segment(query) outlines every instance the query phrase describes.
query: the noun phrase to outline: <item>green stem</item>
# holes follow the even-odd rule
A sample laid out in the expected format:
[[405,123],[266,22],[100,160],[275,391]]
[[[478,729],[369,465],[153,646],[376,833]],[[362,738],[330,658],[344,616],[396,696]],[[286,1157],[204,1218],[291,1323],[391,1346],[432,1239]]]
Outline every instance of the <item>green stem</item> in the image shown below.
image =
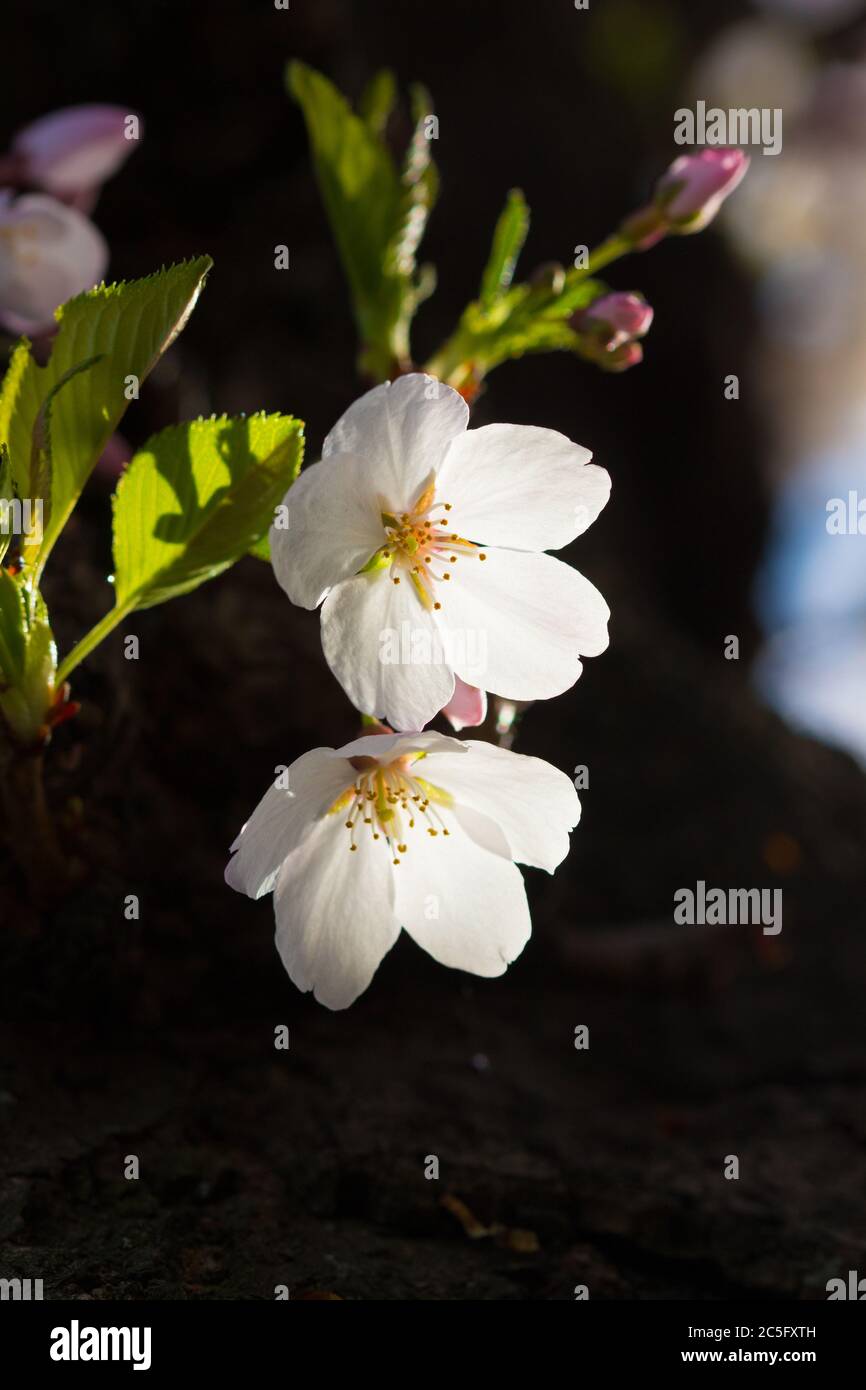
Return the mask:
[[621,257],[629,253],[634,249],[631,242],[625,237],[618,233],[614,233],[603,241],[597,248],[590,252],[588,265],[581,273],[585,275],[592,275]]
[[447,383],[459,391],[472,377],[471,349],[465,341],[459,326],[456,331],[428,361],[422,370],[427,374]]
[[[467,340],[459,325],[454,333],[429,360],[423,370],[430,375],[444,381],[459,390],[464,390],[472,383],[477,365],[472,350],[472,341]],[[590,252],[587,266],[569,274],[580,278],[589,277],[618,259],[634,250],[633,243],[625,236],[618,232],[610,235],[600,245]]]
[[75,646],[59,665],[56,678],[56,684],[59,688],[70,674],[132,610],[133,604],[118,605],[106,614]]

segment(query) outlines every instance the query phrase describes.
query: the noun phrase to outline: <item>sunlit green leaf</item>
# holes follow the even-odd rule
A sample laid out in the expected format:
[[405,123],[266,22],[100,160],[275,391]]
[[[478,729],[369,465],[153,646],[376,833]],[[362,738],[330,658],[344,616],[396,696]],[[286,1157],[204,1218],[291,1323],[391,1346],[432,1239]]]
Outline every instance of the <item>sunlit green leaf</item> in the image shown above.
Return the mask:
[[12,535],[10,520],[9,508],[3,504],[12,504],[14,490],[12,481],[11,466],[6,445],[0,442],[0,564],[8,549]]
[[483,309],[487,309],[511,285],[517,261],[529,229],[529,210],[520,189],[514,189],[509,194],[504,208],[495,227],[490,254],[482,278],[479,301]]
[[42,544],[45,529],[50,524],[53,490],[53,451],[51,427],[52,408],[57,395],[78,373],[89,370],[101,360],[101,356],[94,356],[70,368],[49,390],[36,417],[32,433],[29,485],[32,496],[41,506],[41,523],[33,536],[22,536],[20,556],[23,565],[29,565],[37,561]]
[[57,653],[45,603],[40,594],[21,571],[13,575],[7,570],[0,570],[0,721],[6,725],[16,741],[25,746],[38,743],[44,735],[44,730],[55,695]]
[[417,273],[415,255],[437,192],[437,178],[424,125],[432,113],[428,94],[417,88],[414,99],[415,129],[402,170],[398,170],[381,136],[393,96],[388,76],[381,74],[365,95],[361,115],[355,114],[341,93],[324,76],[299,62],[290,63],[287,75],[288,89],[302,107],[309,135],[316,174],[338,252],[348,280],[362,346],[360,364],[365,373],[382,380],[409,363],[409,325],[420,300],[432,288],[432,275]]
[[188,591],[225,570],[258,542],[272,521],[274,511],[300,470],[303,446],[303,424],[292,417],[260,414],[247,417],[200,420],[163,430],[137,452],[117,487],[114,517],[115,596],[118,609],[146,608]]
[[38,366],[25,339],[16,348],[0,394],[0,439],[8,444],[13,480],[19,496],[36,500],[44,483],[37,449],[37,474],[34,478],[34,432],[47,399],[57,391],[51,406],[51,443],[50,516],[46,518],[42,543],[33,558],[38,575],[102,450],[141,383],[183,327],[195,303],[212,261],[204,257],[171,267],[145,279],[99,287],[68,302],[57,311],[59,325],[46,366]]
[[14,685],[20,678],[23,670],[26,636],[25,607],[20,583],[8,570],[0,569],[0,688]]

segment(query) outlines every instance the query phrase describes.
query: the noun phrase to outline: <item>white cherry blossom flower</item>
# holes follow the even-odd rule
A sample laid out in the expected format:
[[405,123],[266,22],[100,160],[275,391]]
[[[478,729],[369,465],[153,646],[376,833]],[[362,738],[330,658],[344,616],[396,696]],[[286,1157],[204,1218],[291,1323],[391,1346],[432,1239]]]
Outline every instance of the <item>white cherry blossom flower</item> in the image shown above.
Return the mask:
[[14,199],[8,191],[0,191],[0,320],[14,332],[40,333],[54,326],[53,312],[59,305],[96,284],[103,276],[108,260],[108,248],[100,232],[82,213],[46,195],[29,193]]
[[607,647],[608,608],[599,592],[580,573],[545,552],[566,545],[589,526],[607,502],[611,483],[606,471],[590,463],[590,452],[551,429],[499,424],[468,430],[468,408],[458,392],[422,374],[411,374],[372,389],[350,407],[324,441],[323,460],[304,470],[285,499],[289,526],[270,529],[271,554],[276,577],[293,602],[312,610],[322,603],[322,642],[328,664],[357,708],[402,730],[420,729],[452,700],[457,676],[469,685],[515,700],[547,698],[566,691],[581,674],[580,655],[596,655]]
[[530,917],[522,878],[514,860],[552,872],[569,851],[569,831],[579,822],[580,806],[570,778],[544,761],[476,741],[463,742],[429,730],[423,733],[366,735],[340,749],[318,748],[302,756],[271,786],[234,843],[225,878],[231,886],[255,899],[273,890],[278,951],[292,982],[331,1009],[347,1008],[364,990],[403,929],[438,962],[482,976],[498,976],[520,954],[530,935]]

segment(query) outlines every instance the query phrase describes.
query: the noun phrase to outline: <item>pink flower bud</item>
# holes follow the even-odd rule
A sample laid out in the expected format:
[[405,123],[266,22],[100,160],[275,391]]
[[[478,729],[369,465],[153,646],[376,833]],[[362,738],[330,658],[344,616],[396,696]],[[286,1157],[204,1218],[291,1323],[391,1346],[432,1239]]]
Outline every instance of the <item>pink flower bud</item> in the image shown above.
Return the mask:
[[649,329],[653,318],[653,309],[639,294],[630,292],[614,292],[599,297],[580,315],[580,327],[584,332],[591,331],[605,351],[611,351],[636,338],[644,336]]
[[12,142],[12,152],[23,160],[28,181],[59,197],[67,198],[96,189],[119,168],[137,146],[141,118],[119,107],[108,105],[83,105],[63,109],[40,118],[18,132]]
[[643,350],[638,342],[632,341],[621,345],[608,354],[600,364],[610,371],[619,372],[639,364],[643,359]]
[[701,230],[713,219],[723,202],[742,180],[749,165],[749,157],[740,149],[734,148],[702,149],[700,153],[683,155],[675,161],[657,183],[654,194],[654,203],[672,232],[693,233]]
[[653,320],[653,309],[640,294],[632,292],[612,292],[599,297],[585,309],[577,312],[571,319],[571,326],[579,338],[576,350],[581,356],[606,370],[621,371],[640,362],[643,356],[642,350],[635,340],[646,334]]
[[487,697],[485,692],[463,682],[459,677],[455,677],[455,688],[450,702],[441,710],[457,733],[466,727],[476,727],[484,722],[487,712]]
[[28,194],[15,198],[6,190],[0,193],[0,320],[13,331],[34,334],[50,330],[54,325],[53,311],[61,304],[100,281],[108,263],[108,250],[102,235],[83,214],[46,195]]

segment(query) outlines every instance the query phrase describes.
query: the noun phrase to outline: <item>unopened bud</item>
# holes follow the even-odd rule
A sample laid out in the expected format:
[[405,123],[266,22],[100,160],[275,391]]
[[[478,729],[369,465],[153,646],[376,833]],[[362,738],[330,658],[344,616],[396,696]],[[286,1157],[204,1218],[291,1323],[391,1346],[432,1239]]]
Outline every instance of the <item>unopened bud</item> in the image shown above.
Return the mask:
[[699,154],[684,155],[675,160],[656,185],[653,202],[662,211],[671,231],[682,233],[693,233],[701,230],[713,219],[723,202],[742,180],[749,165],[749,158],[740,148],[703,149]]
[[140,117],[119,107],[104,104],[68,107],[42,117],[18,131],[12,142],[12,152],[23,160],[29,182],[64,200],[97,188],[118,169],[136,147],[140,132]]
[[644,336],[650,328],[653,317],[653,309],[640,294],[632,292],[613,292],[598,298],[576,316],[578,331],[591,334],[605,351],[613,351],[631,340]]
[[565,270],[559,262],[547,262],[538,266],[529,277],[529,283],[532,288],[538,290],[545,290],[554,295],[560,295],[565,285]]
[[612,292],[596,299],[591,305],[575,314],[570,325],[579,336],[579,344],[576,350],[585,358],[606,370],[621,371],[640,362],[643,356],[642,350],[635,340],[645,335],[654,318],[652,308],[641,295],[633,292]]
[[628,217],[621,226],[620,233],[637,250],[646,250],[668,234],[690,234],[703,230],[715,216],[724,201],[742,180],[749,166],[749,157],[739,148],[712,148],[677,158],[657,182],[651,204]]
[[599,364],[609,371],[620,372],[639,364],[643,359],[643,351],[639,343],[632,341],[624,344],[605,355],[603,359],[599,359]]

